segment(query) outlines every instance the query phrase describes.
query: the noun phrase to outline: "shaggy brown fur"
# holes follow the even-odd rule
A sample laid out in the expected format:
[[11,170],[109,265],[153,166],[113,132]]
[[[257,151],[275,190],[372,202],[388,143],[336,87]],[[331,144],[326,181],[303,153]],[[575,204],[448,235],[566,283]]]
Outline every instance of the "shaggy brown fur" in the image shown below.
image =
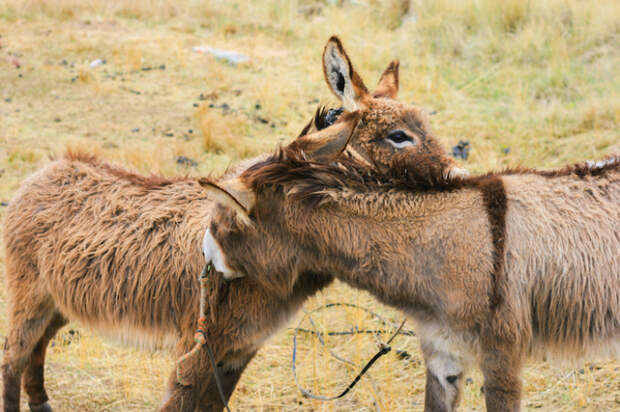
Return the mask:
[[224,254],[231,271],[241,273],[281,296],[309,269],[332,274],[355,287],[370,291],[383,302],[401,309],[417,320],[428,370],[426,410],[453,410],[458,401],[462,377],[471,363],[477,363],[485,378],[485,395],[488,411],[517,411],[520,407],[522,366],[527,355],[553,354],[565,357],[619,355],[620,344],[620,159],[616,157],[592,164],[572,166],[561,171],[539,172],[519,170],[428,185],[424,173],[420,179],[408,172],[393,180],[393,171],[359,172],[365,168],[346,159],[338,163],[325,164],[309,163],[300,155],[286,149],[243,173],[241,179],[252,191],[256,200],[251,212],[252,226],[243,226],[227,208],[219,208],[209,230]]
[[[25,367],[24,385],[32,409],[49,410],[43,383],[43,365],[46,346],[57,330],[69,319],[79,320],[83,325],[147,347],[173,345],[178,357],[191,348],[198,315],[199,293],[197,277],[204,263],[200,245],[214,206],[194,179],[182,178],[172,180],[141,176],[80,153],[74,153],[49,165],[26,180],[8,207],[4,230],[10,330],[7,339],[3,363],[4,411],[18,411],[21,374]],[[242,371],[264,341],[311,295],[331,282],[332,277],[319,274],[308,274],[283,297],[276,296],[255,282],[227,284],[216,278],[210,283],[209,338],[222,369],[226,394],[230,395]],[[169,382],[169,398],[161,410],[214,411],[222,409],[206,357],[201,353],[200,364],[192,368],[194,387],[180,387],[173,372]]]

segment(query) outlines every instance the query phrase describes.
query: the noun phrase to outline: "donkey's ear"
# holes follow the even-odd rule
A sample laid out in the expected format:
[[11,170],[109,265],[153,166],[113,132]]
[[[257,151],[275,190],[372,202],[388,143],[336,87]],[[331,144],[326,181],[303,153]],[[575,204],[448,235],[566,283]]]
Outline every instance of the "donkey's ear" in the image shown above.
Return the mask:
[[323,69],[326,82],[331,90],[342,102],[343,106],[346,111],[354,111],[360,108],[364,104],[364,100],[368,95],[368,91],[361,78],[355,71],[338,37],[333,36],[328,40],[323,53]]
[[394,59],[388,66],[381,76],[376,88],[373,94],[373,98],[382,97],[394,99],[397,97],[399,86],[399,61]]
[[247,225],[252,224],[249,215],[250,210],[254,207],[255,201],[255,196],[252,190],[246,187],[243,182],[237,177],[216,183],[206,179],[200,179],[199,184],[206,190],[209,197],[224,206],[234,211],[241,222]]
[[351,137],[359,121],[360,115],[358,111],[344,114],[336,123],[331,126],[305,136],[301,136],[292,143],[290,147],[296,150],[302,150],[305,154],[308,160],[325,163],[335,159],[344,150],[351,139]]

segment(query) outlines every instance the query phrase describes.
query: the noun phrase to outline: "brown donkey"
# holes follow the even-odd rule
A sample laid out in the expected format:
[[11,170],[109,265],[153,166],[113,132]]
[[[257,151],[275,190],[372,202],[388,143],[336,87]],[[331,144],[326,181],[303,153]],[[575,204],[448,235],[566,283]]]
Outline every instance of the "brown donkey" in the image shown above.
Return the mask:
[[[217,208],[205,237],[204,253],[228,279],[248,276],[231,282],[231,286],[255,281],[280,296],[290,294],[296,284],[310,273],[329,273],[355,287],[370,291],[380,300],[405,312],[416,320],[427,367],[425,411],[453,411],[457,406],[464,375],[470,365],[477,364],[483,372],[486,404],[489,411],[519,411],[521,394],[521,370],[526,357],[549,354],[564,357],[620,355],[620,157],[549,171],[520,170],[441,182],[429,187],[425,175],[366,169],[355,159],[342,156],[337,163],[332,158],[344,150],[333,142],[353,139],[360,115],[352,112],[327,129],[302,138],[265,161],[248,169],[240,177],[221,182],[220,187],[205,180],[201,184],[225,206]],[[327,163],[307,162],[308,150],[332,161]],[[415,159],[402,159],[398,167],[416,172]]]
[[[197,277],[204,263],[201,248],[204,233],[211,221],[214,204],[193,178],[169,179],[141,176],[83,154],[71,153],[65,158],[54,162],[27,179],[10,203],[4,225],[7,285],[9,298],[9,330],[3,359],[4,411],[18,411],[22,381],[32,411],[51,411],[43,382],[43,372],[46,347],[59,328],[72,318],[84,325],[144,346],[173,346],[177,357],[191,349],[198,315],[199,286]],[[249,281],[230,285],[215,278],[210,285],[210,301],[218,303],[209,306],[209,339],[215,351],[227,398],[231,394],[243,370],[266,339],[272,334],[312,295],[332,281],[332,275],[311,270],[284,294],[262,287],[261,282]],[[161,411],[220,411],[222,407],[205,353],[201,352],[199,362],[192,370],[192,386],[180,386],[174,371],[169,380],[167,397]],[[362,147],[355,142],[371,141],[366,129],[359,128],[359,132],[349,136],[356,151],[347,151],[352,158],[361,159]],[[327,113],[319,111],[304,133],[315,131],[314,137],[328,136],[317,130],[334,121],[326,118]],[[424,144],[434,149],[437,164],[454,167],[429,135]],[[397,79],[397,70],[390,66],[380,81],[378,91]],[[417,151],[403,150],[402,155],[418,165],[427,162],[427,156],[419,156],[425,162],[416,162]],[[313,157],[308,141],[300,140],[299,146],[307,149],[307,157]],[[431,174],[450,175],[442,169],[433,170]],[[381,118],[366,119],[367,128]],[[390,166],[388,158],[374,163]],[[237,170],[259,162],[253,159]]]

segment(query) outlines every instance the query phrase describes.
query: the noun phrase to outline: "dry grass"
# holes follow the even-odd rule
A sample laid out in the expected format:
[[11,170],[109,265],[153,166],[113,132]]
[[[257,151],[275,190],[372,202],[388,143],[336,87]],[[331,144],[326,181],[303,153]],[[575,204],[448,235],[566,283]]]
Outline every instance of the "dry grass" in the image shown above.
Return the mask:
[[[208,174],[223,171],[232,161],[264,151],[295,137],[320,101],[331,101],[319,67],[322,46],[331,33],[341,34],[359,71],[371,86],[387,63],[394,57],[401,58],[401,99],[438,111],[431,121],[446,147],[466,138],[473,148],[466,166],[475,172],[515,165],[550,167],[620,151],[620,2],[609,0],[592,3],[573,0],[537,2],[478,0],[412,0],[412,17],[402,18],[403,2],[288,0],[213,2],[158,0],[117,1],[91,0],[0,0],[0,201],[8,201],[24,177],[70,145],[82,147],[145,172]],[[171,366],[168,354],[143,352],[112,345],[74,324],[59,335],[49,353],[46,382],[57,411],[137,411],[155,408]],[[388,354],[372,371],[377,393],[366,379],[352,395],[332,404],[302,398],[293,385],[290,369],[291,329],[284,330],[267,344],[245,373],[232,400],[233,409],[247,411],[313,410],[328,411],[373,410],[376,400],[384,411],[422,410],[424,369],[415,339],[398,338],[396,346],[414,354],[408,363]],[[551,411],[615,411],[620,409],[620,362],[605,361],[562,367],[533,362],[526,370],[524,409]],[[300,344],[301,379],[307,387],[331,395],[355,374],[326,357],[314,340],[305,338]],[[376,303],[370,296],[337,284],[307,304],[308,309],[327,301],[350,301],[373,308],[396,321],[401,315]],[[375,347],[370,337],[330,338],[329,346],[359,363],[368,358]],[[316,317],[322,328],[377,326],[359,312],[341,310]],[[190,50],[198,44],[249,54],[251,61],[235,67]],[[463,395],[462,410],[484,410],[480,376],[475,372]],[[0,287],[0,334],[6,334],[6,294]],[[197,167],[177,164],[177,155],[195,159]],[[90,61],[104,58],[107,64],[90,68]]]

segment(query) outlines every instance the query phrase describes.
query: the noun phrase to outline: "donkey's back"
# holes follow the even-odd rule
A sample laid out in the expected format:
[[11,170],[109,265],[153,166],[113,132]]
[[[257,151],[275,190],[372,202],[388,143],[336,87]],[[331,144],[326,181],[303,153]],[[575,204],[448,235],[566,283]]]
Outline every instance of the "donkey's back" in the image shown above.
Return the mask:
[[523,290],[522,294],[514,293],[515,299],[521,299],[519,306],[526,309],[525,318],[530,319],[534,354],[541,351],[572,358],[583,355],[620,356],[620,158],[612,158],[598,164],[577,166],[551,173],[531,173],[503,176],[508,202],[506,218],[506,271],[509,287],[514,291]]
[[64,316],[103,330],[109,329],[121,334],[123,324],[132,330],[131,336],[148,335],[152,344],[160,345],[170,338],[170,331],[181,328],[179,314],[195,311],[183,306],[196,294],[195,274],[199,272],[202,261],[199,244],[212,205],[198,185],[190,180],[168,180],[138,176],[82,156],[74,155],[52,163],[26,181],[11,203],[6,216],[4,233],[7,256],[7,280],[10,296],[37,295],[29,297],[58,311]]

